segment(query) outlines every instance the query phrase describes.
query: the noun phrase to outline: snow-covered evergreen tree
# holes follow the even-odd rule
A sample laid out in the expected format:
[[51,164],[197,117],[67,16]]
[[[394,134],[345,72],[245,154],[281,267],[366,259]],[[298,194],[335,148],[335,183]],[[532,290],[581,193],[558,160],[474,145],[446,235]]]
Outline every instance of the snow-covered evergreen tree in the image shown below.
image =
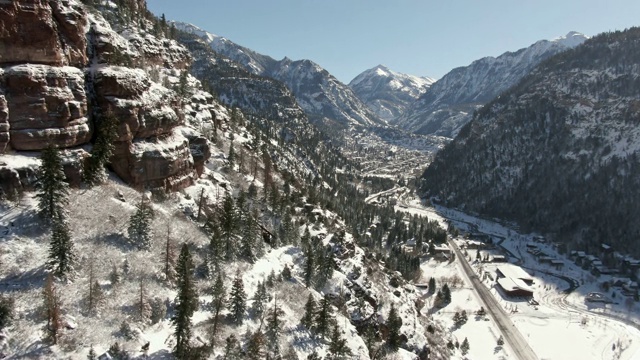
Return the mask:
[[172,321],[175,327],[176,344],[174,350],[175,355],[179,359],[186,359],[191,349],[190,341],[191,335],[191,318],[198,306],[198,296],[196,290],[193,276],[194,268],[193,260],[187,244],[183,244],[176,267],[177,281],[176,280],[178,294],[176,298],[175,315]]
[[75,263],[76,257],[73,244],[67,222],[63,215],[53,222],[53,226],[49,250],[49,256],[48,266],[55,275],[61,277],[66,277],[73,269],[73,264]]
[[151,226],[151,222],[153,218],[153,211],[148,202],[143,199],[136,205],[136,211],[130,218],[128,232],[130,241],[141,250],[149,250],[151,247],[152,233]]
[[41,152],[41,165],[38,172],[38,185],[39,187],[37,195],[39,212],[45,223],[51,225],[56,221],[64,217],[65,212],[65,208],[68,203],[68,196],[69,192],[67,183],[65,181],[66,177],[64,171],[60,154],[57,148],[49,147]]
[[231,316],[234,322],[241,323],[243,319],[246,308],[246,294],[244,290],[244,284],[241,276],[239,271],[233,281],[229,296],[229,303],[228,307],[231,313]]

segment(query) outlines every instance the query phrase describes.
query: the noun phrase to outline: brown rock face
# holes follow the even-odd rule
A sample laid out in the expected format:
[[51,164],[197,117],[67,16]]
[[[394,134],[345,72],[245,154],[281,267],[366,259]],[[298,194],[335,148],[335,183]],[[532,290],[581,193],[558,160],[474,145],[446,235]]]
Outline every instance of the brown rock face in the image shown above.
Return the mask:
[[9,118],[8,105],[4,95],[0,95],[0,153],[4,153],[8,145],[10,140],[10,136],[9,129],[10,129]]
[[190,150],[194,161],[194,165],[197,172],[199,176],[203,174],[205,162],[211,157],[211,153],[209,145],[207,139],[201,136],[194,137],[188,137]]
[[106,67],[98,71],[95,76],[95,88],[99,104],[102,108],[116,115],[121,120],[119,141],[131,141],[135,139],[141,139],[169,134],[173,128],[182,124],[184,120],[173,110],[180,107],[179,101],[175,98],[175,94],[162,86],[152,84],[145,73],[141,70],[118,67]]
[[62,65],[82,66],[87,63],[85,32],[86,16],[80,7],[75,3],[64,0],[49,1],[43,0],[5,0],[0,2],[0,64],[35,63],[61,66]]
[[175,191],[192,185],[198,177],[194,169],[194,164],[189,147],[189,141],[181,135],[175,133],[162,139],[156,138],[152,141],[136,141],[132,143],[126,142],[117,143],[116,152],[111,162],[113,169],[122,179],[139,188],[162,188],[169,191]]
[[10,144],[13,149],[20,150],[41,150],[51,145],[63,148],[84,144],[90,140],[92,133],[92,129],[87,117],[87,102],[84,86],[84,75],[80,69],[69,67],[53,67],[46,65],[19,65],[6,68],[0,82],[4,88],[8,104]]

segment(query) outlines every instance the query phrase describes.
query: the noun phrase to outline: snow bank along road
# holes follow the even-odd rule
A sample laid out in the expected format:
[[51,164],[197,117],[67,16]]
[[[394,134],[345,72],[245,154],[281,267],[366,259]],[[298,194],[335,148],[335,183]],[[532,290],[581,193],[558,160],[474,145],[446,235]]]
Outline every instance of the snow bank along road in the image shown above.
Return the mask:
[[524,338],[516,328],[508,316],[490,292],[482,283],[471,267],[462,253],[453,240],[449,239],[449,245],[453,248],[460,263],[466,275],[471,282],[475,290],[487,311],[491,315],[505,339],[518,359],[523,360],[538,360],[538,358]]

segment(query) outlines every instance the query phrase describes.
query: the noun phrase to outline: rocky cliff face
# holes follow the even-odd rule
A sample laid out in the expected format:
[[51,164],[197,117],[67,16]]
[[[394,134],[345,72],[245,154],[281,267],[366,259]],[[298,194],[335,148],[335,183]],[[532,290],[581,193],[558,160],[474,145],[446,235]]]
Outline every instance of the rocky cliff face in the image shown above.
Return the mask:
[[[0,151],[40,150],[52,146],[68,150],[91,143],[95,118],[110,113],[120,120],[119,135],[111,167],[121,177],[135,187],[177,190],[193,183],[209,156],[207,141],[193,136],[193,147],[178,128],[185,125],[185,108],[189,107],[190,119],[212,120],[213,99],[205,97],[205,103],[192,106],[190,97],[195,93],[178,95],[173,85],[179,81],[180,73],[192,62],[188,51],[173,40],[151,34],[120,20],[114,27],[100,15],[88,12],[84,5],[75,0],[48,1],[40,0],[0,1]],[[133,0],[120,3],[137,16],[137,22],[146,22],[142,28],[152,29],[153,25],[145,17],[147,4],[142,0]],[[83,156],[70,156],[82,163]],[[192,147],[198,163],[191,152]],[[110,8],[101,11],[114,11]]]
[[82,5],[72,0],[53,1],[41,0],[15,0],[0,2],[0,63],[4,65],[8,64],[25,63],[44,64],[56,66],[68,65],[82,67],[87,63],[85,30],[87,19]]

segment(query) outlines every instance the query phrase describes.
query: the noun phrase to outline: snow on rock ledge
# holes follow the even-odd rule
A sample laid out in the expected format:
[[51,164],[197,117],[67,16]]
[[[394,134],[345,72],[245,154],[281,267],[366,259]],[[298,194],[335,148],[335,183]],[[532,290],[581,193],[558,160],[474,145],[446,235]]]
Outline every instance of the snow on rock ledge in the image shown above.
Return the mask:
[[137,140],[131,143],[125,142],[117,144],[116,153],[112,159],[113,169],[120,177],[136,188],[149,188],[154,189],[161,188],[168,191],[176,191],[192,185],[197,178],[188,139],[174,131],[170,136],[153,138],[153,140]]
[[44,0],[5,0],[0,2],[0,64],[33,63],[46,64],[59,66],[63,65],[82,66],[87,63],[85,30],[86,16],[79,3],[73,0],[48,1]]
[[0,113],[8,112],[8,126],[0,126],[0,134],[8,131],[10,135],[10,144],[13,149],[20,150],[41,150],[51,145],[64,148],[85,144],[92,138],[92,128],[87,117],[87,102],[84,77],[82,70],[72,67],[56,67],[45,65],[24,64],[5,68],[0,74],[0,88],[4,88],[5,93],[8,104],[4,107],[0,100]]

